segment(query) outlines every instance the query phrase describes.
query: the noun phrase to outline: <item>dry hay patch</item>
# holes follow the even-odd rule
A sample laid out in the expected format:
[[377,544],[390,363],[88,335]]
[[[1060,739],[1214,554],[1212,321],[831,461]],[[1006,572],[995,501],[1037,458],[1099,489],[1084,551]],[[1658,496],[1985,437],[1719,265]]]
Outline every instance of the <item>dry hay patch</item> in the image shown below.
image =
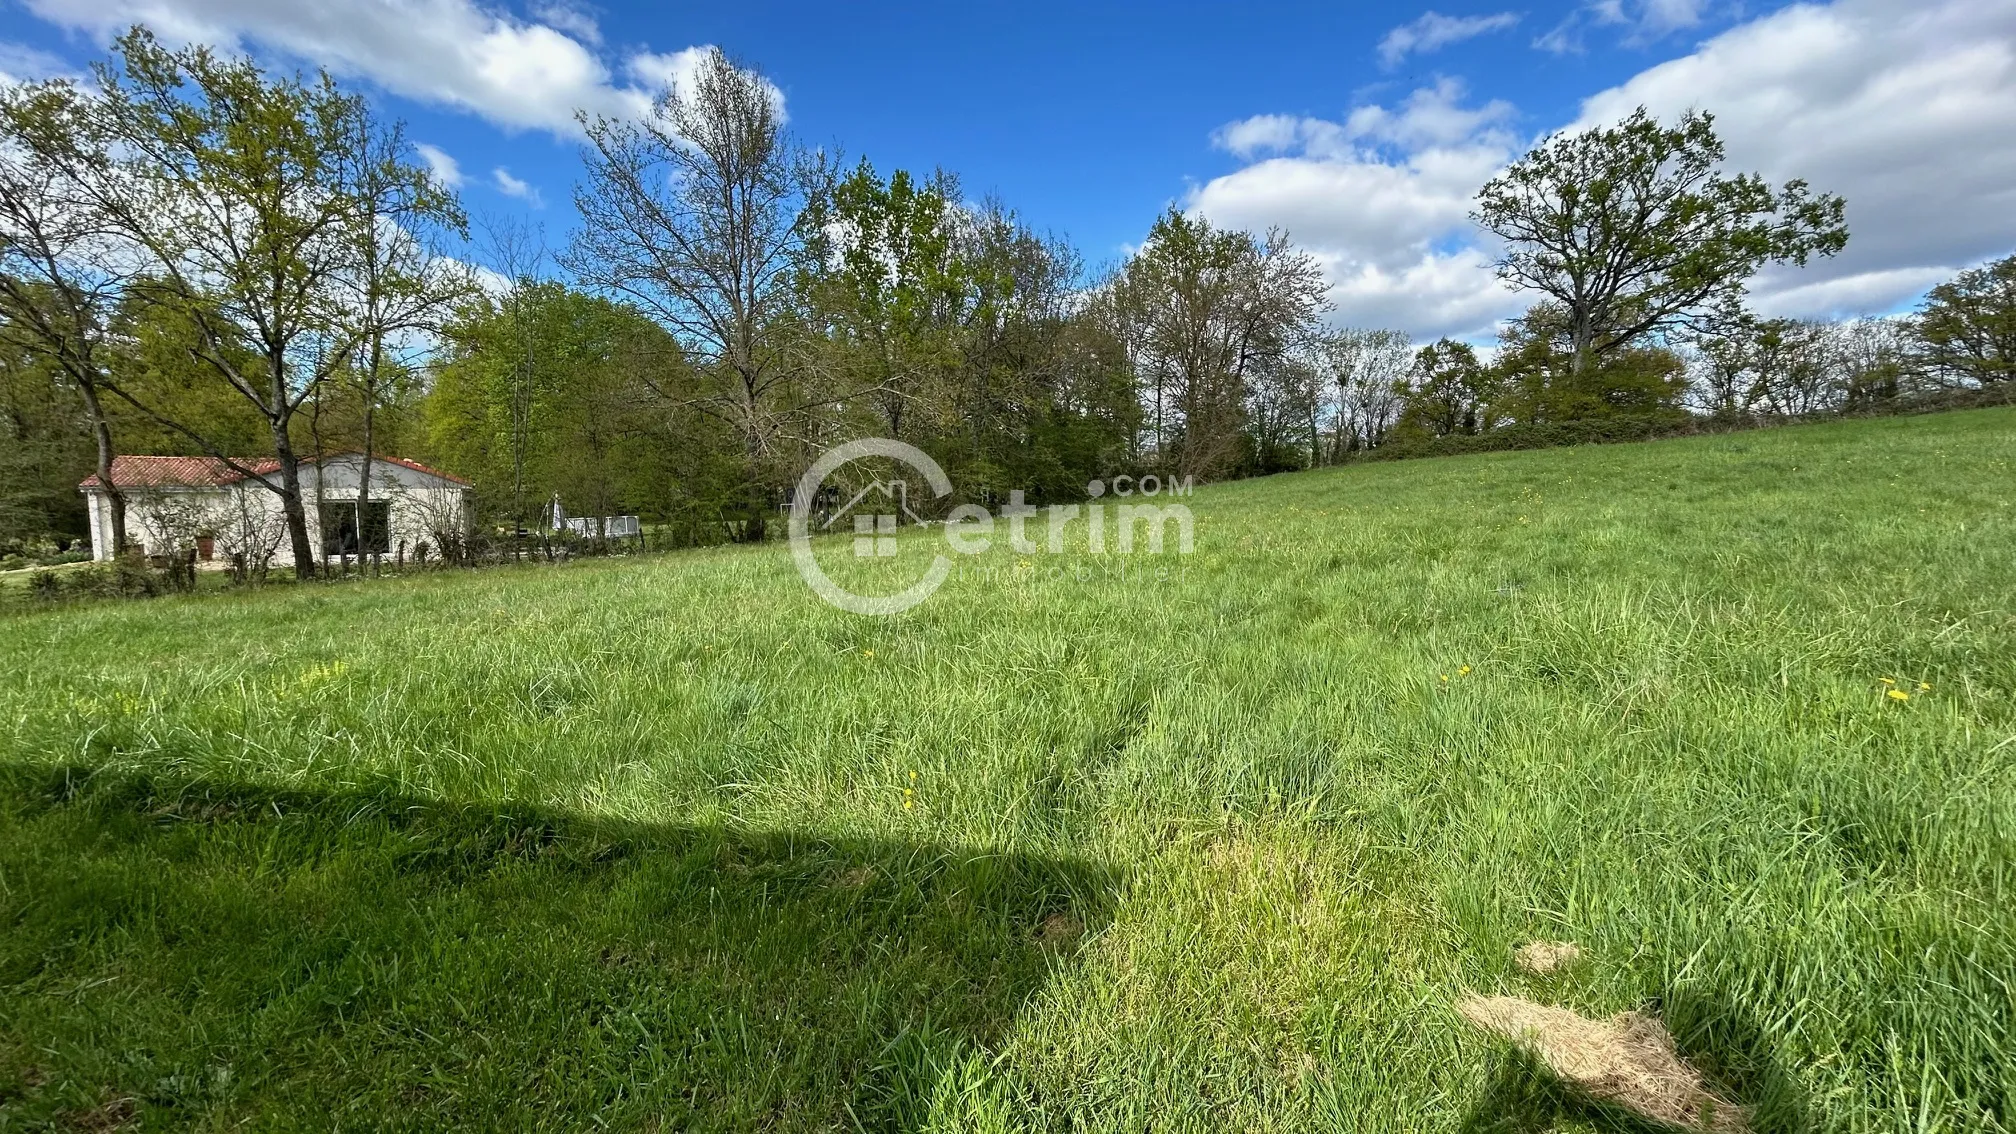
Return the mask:
[[1533,941],[1515,950],[1515,960],[1523,970],[1536,975],[1545,975],[1553,973],[1577,961],[1581,955],[1580,947],[1572,942],[1550,941]]
[[1734,1133],[1748,1128],[1745,1110],[1710,1091],[1699,1072],[1680,1057],[1670,1034],[1658,1020],[1632,1011],[1603,1020],[1590,1019],[1568,1009],[1551,1007],[1516,997],[1473,995],[1458,1003],[1458,1013],[1477,1028],[1506,1038],[1535,1055],[1558,1077],[1593,1098],[1672,1126]]

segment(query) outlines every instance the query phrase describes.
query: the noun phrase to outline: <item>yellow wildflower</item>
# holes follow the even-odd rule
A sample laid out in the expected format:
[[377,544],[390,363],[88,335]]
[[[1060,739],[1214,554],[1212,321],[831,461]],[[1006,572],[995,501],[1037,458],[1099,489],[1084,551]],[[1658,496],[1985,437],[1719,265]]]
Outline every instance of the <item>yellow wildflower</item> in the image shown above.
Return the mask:
[[1886,697],[1900,702],[1909,700],[1910,694],[1902,690],[1892,688],[1886,692]]
[[1458,674],[1460,676],[1468,675],[1472,671],[1472,667],[1466,664],[1459,667]]
[[1883,684],[1894,686],[1896,683],[1894,679],[1886,676],[1878,678]]
[[1922,681],[1918,683],[1918,688],[1920,692],[1931,692],[1932,686],[1928,683]]
[[874,656],[874,652],[871,648],[863,651],[863,655],[864,659],[872,659]]

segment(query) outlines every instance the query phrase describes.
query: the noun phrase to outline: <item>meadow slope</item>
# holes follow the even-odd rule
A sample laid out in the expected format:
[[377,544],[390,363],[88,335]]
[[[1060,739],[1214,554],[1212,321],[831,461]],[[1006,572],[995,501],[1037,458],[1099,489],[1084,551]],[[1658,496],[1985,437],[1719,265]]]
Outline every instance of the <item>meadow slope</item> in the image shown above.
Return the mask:
[[[1463,990],[1512,992],[1598,1014],[1650,1006],[1765,1130],[1996,1130],[2016,1123],[2016,410],[1986,410],[1660,442],[1367,465],[1209,487],[1195,496],[1197,554],[1130,560],[988,554],[903,617],[864,620],[821,605],[777,546],[61,609],[0,620],[0,1130],[135,1121],[149,1128],[1200,1130],[1568,1130],[1629,1125],[1560,1093],[1454,1015]],[[1586,960],[1551,978],[1521,974],[1511,950],[1536,937],[1578,941]]]

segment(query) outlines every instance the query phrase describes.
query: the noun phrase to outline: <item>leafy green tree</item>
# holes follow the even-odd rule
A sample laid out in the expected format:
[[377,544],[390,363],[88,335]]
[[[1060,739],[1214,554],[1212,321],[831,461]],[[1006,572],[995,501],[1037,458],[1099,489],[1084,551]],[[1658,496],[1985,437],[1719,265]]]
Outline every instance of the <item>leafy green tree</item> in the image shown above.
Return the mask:
[[1985,386],[2016,379],[2016,254],[1984,266],[1964,271],[1952,280],[1932,288],[1914,320],[1922,361],[1933,373]]
[[1712,414],[1725,415],[1761,412],[1781,416],[1801,415],[1835,408],[1848,393],[1832,328],[1822,322],[1784,318],[1763,319],[1745,311],[1711,321],[1694,339],[1701,357],[1706,408]]
[[1481,363],[1471,345],[1445,338],[1418,350],[1396,428],[1399,433],[1436,437],[1457,434],[1476,434],[1491,427],[1490,405],[1498,393],[1495,373]]
[[[162,285],[142,278],[121,297],[111,320],[107,362],[108,382],[118,393],[108,401],[108,417],[131,452],[161,455],[208,455],[212,449],[243,459],[270,450],[271,438],[268,420],[201,357],[205,349],[223,353],[241,373],[256,372],[260,362],[254,346],[237,335],[207,334],[191,315],[187,305],[151,303]],[[213,312],[212,327],[227,332],[229,324]]]
[[1118,327],[1150,404],[1154,459],[1179,476],[1211,477],[1231,468],[1247,444],[1245,428],[1250,384],[1264,368],[1280,364],[1316,327],[1319,315],[1328,307],[1321,267],[1277,230],[1262,238],[1246,232],[1222,230],[1172,209],[1157,220],[1140,252],[1121,270],[1109,289]]
[[124,254],[143,263],[149,277],[139,298],[148,304],[177,311],[196,337],[190,354],[245,400],[263,421],[278,471],[266,475],[191,426],[175,406],[152,403],[114,386],[125,403],[280,496],[298,577],[315,574],[315,550],[308,531],[293,433],[295,414],[337,368],[347,364],[363,335],[348,315],[341,284],[359,263],[352,235],[374,209],[365,178],[403,180],[425,204],[416,215],[444,212],[447,203],[424,188],[428,174],[402,152],[366,142],[384,136],[362,99],[341,92],[325,73],[312,83],[296,78],[270,79],[250,61],[222,59],[205,47],[166,49],[138,26],[115,41],[116,62],[95,67],[98,95],[87,103],[92,145],[49,149],[64,161],[65,183],[91,204]]
[[978,500],[998,499],[1018,488],[1037,501],[1079,498],[1088,480],[1135,467],[1142,414],[1124,343],[1110,318],[1111,304],[1083,304],[1084,283],[1081,260],[1068,243],[1038,234],[1002,203],[989,200],[966,216],[960,226],[959,256],[970,291],[964,310],[950,420],[942,422],[935,447],[958,486]]
[[1717,170],[1725,154],[1707,113],[1689,112],[1674,127],[1663,126],[1642,108],[1617,125],[1557,136],[1533,150],[1482,187],[1472,219],[1506,243],[1497,273],[1515,286],[1540,291],[1557,302],[1566,313],[1570,367],[1580,373],[1603,356],[1719,310],[1738,308],[1749,278],[1766,263],[1804,264],[1813,256],[1831,256],[1845,246],[1844,202],[1837,196],[1813,193],[1798,179],[1774,190],[1757,174],[1724,175]]
[[1925,383],[1924,368],[1914,356],[1911,320],[1866,317],[1833,324],[1828,330],[1835,365],[1840,369],[1840,381],[1845,390],[1845,404],[1850,407],[1863,407],[1899,398]]
[[943,174],[922,185],[901,169],[884,182],[865,160],[853,172],[813,198],[803,229],[807,233],[806,291],[835,351],[832,363],[854,372],[845,384],[858,388],[880,417],[879,426],[890,438],[905,439],[918,412],[932,419],[927,429],[945,425],[951,408],[951,376],[960,363],[960,333],[972,289],[958,243],[957,185]]
[[[696,512],[714,514],[740,498],[734,438],[724,427],[679,404],[693,378],[676,343],[665,331],[635,309],[549,281],[525,283],[512,297],[484,296],[468,302],[444,328],[445,354],[423,404],[428,456],[471,477],[495,517],[519,521],[515,497],[522,492],[543,504],[557,494],[570,513],[601,516],[633,511],[667,520],[690,521]],[[522,359],[534,359],[527,383]]]
[[1402,403],[1395,431],[1416,436],[1440,436],[1476,433],[1489,426],[1488,407],[1495,392],[1490,383],[1492,376],[1469,344],[1444,338],[1416,350],[1413,366],[1401,385]]

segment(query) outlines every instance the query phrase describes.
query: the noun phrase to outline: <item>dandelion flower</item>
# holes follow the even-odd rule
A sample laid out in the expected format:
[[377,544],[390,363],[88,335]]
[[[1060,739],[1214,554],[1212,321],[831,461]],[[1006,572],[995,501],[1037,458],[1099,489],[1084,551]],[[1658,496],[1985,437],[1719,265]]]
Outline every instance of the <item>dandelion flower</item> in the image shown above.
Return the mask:
[[1893,686],[1896,684],[1895,680],[1886,676],[1878,678],[1882,683]]
[[1891,699],[1899,702],[1908,701],[1910,694],[1902,690],[1892,688],[1886,692],[1886,696]]
[[1922,681],[1918,683],[1918,688],[1920,692],[1931,692],[1932,686],[1928,683]]
[[863,650],[863,655],[864,659],[871,659],[874,657],[874,653],[873,649]]
[[1458,674],[1460,676],[1468,675],[1472,671],[1472,667],[1466,664],[1459,667]]
[[1449,675],[1445,673],[1440,675],[1440,681],[1446,684],[1449,680]]

